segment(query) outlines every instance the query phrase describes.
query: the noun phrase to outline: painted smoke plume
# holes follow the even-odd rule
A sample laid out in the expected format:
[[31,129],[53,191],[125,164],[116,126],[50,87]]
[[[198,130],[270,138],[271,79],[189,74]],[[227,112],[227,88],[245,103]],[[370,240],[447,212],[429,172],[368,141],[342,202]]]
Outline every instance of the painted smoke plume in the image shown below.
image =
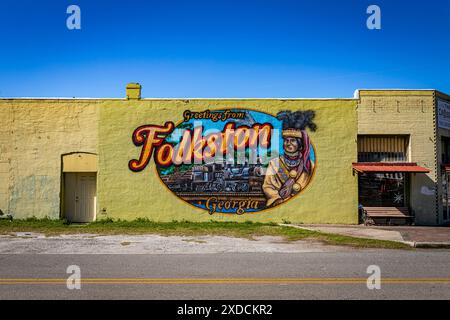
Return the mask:
[[281,111],[277,114],[276,118],[282,122],[283,130],[290,129],[304,130],[307,128],[314,132],[317,128],[317,125],[312,121],[315,117],[315,112],[310,110],[306,111],[297,111],[293,112],[289,111]]

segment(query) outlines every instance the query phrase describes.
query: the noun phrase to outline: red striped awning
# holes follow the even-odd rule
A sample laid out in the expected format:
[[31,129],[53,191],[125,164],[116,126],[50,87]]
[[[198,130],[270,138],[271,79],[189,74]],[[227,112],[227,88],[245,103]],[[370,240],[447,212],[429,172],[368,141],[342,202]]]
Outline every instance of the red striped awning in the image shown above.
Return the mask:
[[382,172],[387,172],[391,173],[395,172],[410,173],[429,173],[430,171],[429,169],[419,166],[415,163],[353,163],[353,169],[359,173]]

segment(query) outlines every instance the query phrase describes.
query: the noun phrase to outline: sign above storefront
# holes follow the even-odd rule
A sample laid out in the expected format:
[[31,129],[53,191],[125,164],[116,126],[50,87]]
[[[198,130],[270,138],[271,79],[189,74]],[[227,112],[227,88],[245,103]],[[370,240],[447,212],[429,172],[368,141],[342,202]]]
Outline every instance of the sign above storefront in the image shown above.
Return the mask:
[[131,171],[138,172],[145,170],[153,154],[158,175],[166,187],[178,197],[196,207],[206,210],[210,214],[218,213],[235,214],[254,213],[283,203],[300,194],[309,184],[316,168],[316,154],[312,143],[306,130],[316,131],[316,126],[313,121],[316,114],[312,111],[281,111],[276,116],[250,109],[224,109],[222,110],[206,110],[198,112],[187,110],[183,112],[183,120],[176,125],[170,121],[162,125],[143,125],[134,130],[132,137],[133,143],[141,149],[139,158],[130,160],[128,166]]
[[450,130],[450,102],[440,99],[437,100],[438,120],[438,127],[443,129]]

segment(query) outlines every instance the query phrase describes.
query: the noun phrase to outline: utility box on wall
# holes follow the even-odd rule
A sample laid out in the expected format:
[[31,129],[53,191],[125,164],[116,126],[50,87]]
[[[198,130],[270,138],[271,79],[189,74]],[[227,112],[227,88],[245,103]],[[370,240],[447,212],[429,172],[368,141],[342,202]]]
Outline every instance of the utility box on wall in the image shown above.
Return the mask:
[[141,85],[138,83],[131,83],[127,85],[126,90],[126,95],[127,99],[132,100],[136,100],[141,98]]

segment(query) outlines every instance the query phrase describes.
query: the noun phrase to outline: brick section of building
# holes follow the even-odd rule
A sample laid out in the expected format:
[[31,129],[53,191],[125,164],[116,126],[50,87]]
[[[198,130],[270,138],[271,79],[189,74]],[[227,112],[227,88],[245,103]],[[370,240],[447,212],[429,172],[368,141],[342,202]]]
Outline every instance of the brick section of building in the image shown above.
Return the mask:
[[430,170],[429,174],[412,174],[410,184],[410,205],[415,214],[417,224],[433,225],[438,223],[437,204],[438,165],[436,157],[436,149],[437,143],[436,130],[435,91],[431,90],[412,91],[402,90],[359,90],[359,96],[360,100],[358,104],[358,135],[409,135],[409,162],[414,162]]

